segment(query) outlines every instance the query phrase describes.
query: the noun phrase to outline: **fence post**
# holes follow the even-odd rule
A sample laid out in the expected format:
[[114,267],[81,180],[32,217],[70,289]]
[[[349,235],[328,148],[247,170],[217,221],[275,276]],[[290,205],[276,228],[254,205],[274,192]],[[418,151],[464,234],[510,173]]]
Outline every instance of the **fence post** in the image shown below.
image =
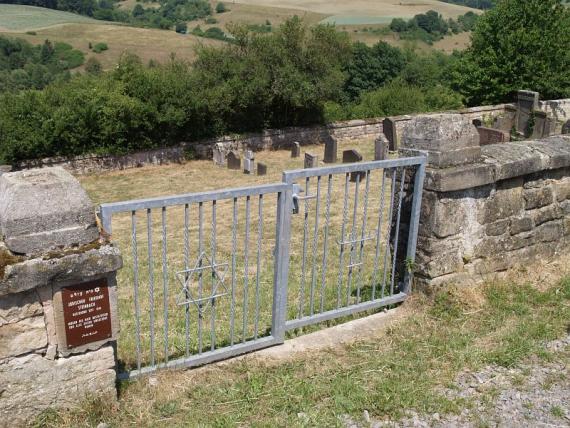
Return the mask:
[[292,201],[292,184],[288,182],[285,172],[282,180],[289,185],[286,190],[279,193],[278,200],[276,226],[275,269],[274,270],[274,293],[272,321],[272,336],[279,342],[284,342],[285,336],[285,328],[287,308],[287,296],[289,264],[289,258],[291,227]]

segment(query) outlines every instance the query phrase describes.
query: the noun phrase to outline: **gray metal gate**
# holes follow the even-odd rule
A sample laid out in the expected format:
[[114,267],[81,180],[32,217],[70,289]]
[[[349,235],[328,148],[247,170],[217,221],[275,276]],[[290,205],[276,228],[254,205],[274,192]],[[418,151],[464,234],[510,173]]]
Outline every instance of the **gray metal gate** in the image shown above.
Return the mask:
[[112,228],[122,231],[125,238],[121,243],[125,266],[119,273],[121,335],[118,344],[121,378],[135,377],[158,369],[195,366],[282,343],[288,330],[404,301],[410,290],[410,268],[414,260],[425,166],[424,156],[284,172],[283,183],[105,204],[99,208],[103,228],[117,240]]

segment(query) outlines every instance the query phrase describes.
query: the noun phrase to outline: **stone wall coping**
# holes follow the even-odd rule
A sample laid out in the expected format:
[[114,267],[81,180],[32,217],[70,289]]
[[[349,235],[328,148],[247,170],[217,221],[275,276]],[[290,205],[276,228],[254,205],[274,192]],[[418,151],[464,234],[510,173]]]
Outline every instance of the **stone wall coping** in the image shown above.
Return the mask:
[[555,136],[537,141],[515,142],[489,145],[482,147],[482,162],[443,169],[436,169],[428,168],[426,178],[425,190],[443,192],[450,192],[488,185],[499,181],[522,176],[546,170],[551,170],[570,166],[570,136]]

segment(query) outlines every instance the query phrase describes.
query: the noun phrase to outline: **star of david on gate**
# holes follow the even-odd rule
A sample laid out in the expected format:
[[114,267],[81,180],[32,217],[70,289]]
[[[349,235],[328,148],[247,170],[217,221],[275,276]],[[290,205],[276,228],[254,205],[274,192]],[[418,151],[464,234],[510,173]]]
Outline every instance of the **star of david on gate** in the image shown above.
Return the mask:
[[[177,298],[175,303],[179,306],[183,306],[191,303],[196,306],[201,316],[208,305],[213,305],[216,298],[229,294],[224,282],[228,267],[228,263],[217,264],[212,262],[205,252],[202,252],[196,262],[194,268],[182,271],[176,272],[176,275],[182,286],[182,292]],[[196,273],[200,273],[207,270],[211,270],[211,274],[212,282],[210,295],[196,298],[192,293],[191,285]]]

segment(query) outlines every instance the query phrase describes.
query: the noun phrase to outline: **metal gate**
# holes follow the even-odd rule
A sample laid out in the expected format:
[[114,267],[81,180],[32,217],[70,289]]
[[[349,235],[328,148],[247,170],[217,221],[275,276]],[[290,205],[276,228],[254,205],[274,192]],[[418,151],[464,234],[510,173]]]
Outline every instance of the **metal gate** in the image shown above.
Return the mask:
[[131,378],[157,369],[195,366],[283,343],[286,331],[400,302],[409,294],[416,243],[426,157],[405,158],[284,172],[282,183],[100,205],[102,226],[122,247],[125,267],[119,272],[119,308],[121,327],[118,349],[121,378]]

